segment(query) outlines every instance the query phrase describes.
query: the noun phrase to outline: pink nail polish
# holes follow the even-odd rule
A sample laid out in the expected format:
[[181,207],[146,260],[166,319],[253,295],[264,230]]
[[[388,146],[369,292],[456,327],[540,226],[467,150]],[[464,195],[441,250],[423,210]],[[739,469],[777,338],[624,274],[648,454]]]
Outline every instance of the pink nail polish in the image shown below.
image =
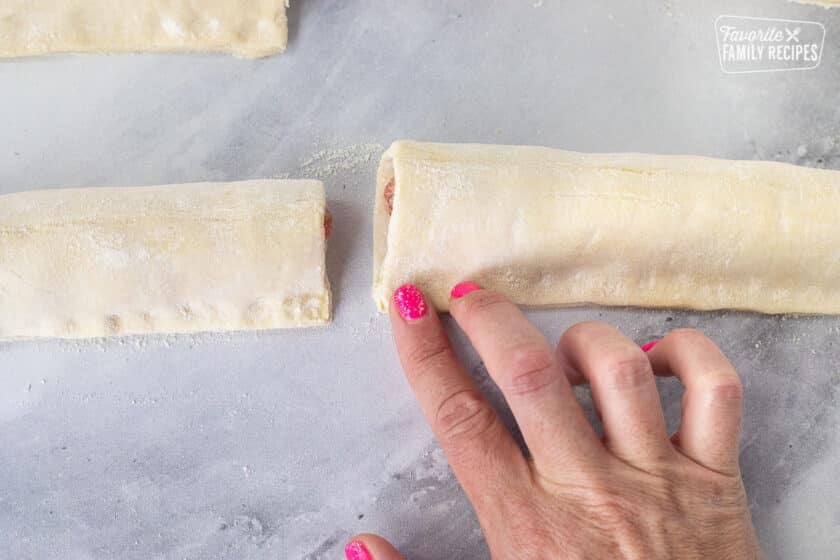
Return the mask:
[[659,340],[653,340],[641,346],[642,351],[646,353],[648,352],[656,346],[659,342]]
[[410,321],[419,319],[425,316],[428,310],[426,302],[422,293],[416,286],[407,283],[396,290],[393,297],[396,306],[399,313],[405,320]]
[[373,560],[372,556],[362,542],[358,540],[353,540],[346,545],[345,550],[345,555],[347,560]]
[[463,297],[472,292],[478,290],[483,289],[479,285],[473,282],[465,281],[467,282],[462,282],[454,286],[451,291],[451,297],[457,299]]

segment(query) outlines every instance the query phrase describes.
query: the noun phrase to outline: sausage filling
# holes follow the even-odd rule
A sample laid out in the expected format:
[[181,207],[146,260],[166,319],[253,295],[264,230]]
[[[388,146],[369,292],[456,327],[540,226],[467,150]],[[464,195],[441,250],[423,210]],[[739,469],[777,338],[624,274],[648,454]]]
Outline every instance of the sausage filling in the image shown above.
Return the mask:
[[393,210],[393,202],[395,187],[395,180],[393,177],[386,186],[384,190],[385,207],[388,215],[391,215]]
[[325,234],[325,238],[329,238],[333,227],[333,219],[331,214],[329,210],[325,210],[324,223]]

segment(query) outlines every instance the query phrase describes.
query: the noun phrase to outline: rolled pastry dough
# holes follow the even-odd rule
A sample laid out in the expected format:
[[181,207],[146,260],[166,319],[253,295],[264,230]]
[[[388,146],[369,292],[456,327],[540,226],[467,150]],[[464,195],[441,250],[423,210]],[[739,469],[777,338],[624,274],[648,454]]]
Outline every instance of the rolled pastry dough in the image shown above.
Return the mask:
[[246,57],[259,57],[282,52],[287,45],[287,25],[285,0],[1,0],[0,5],[0,58],[71,52],[85,53],[147,51],[223,51]]
[[325,270],[325,194],[321,182],[264,180],[232,183],[204,183],[148,187],[33,191],[0,196],[0,338],[39,337],[79,338],[126,334],[240,330],[307,326],[327,323],[330,318],[330,292]]
[[[768,313],[840,314],[840,172],[805,168],[775,162],[731,161],[700,157],[633,154],[586,154],[536,147],[431,144],[401,141],[393,144],[384,155],[378,172],[374,222],[374,296],[380,310],[385,311],[394,289],[408,281],[420,286],[439,310],[448,310],[449,292],[454,284],[468,279],[508,295],[517,303],[535,306],[584,304],[753,310]],[[389,217],[383,191],[394,180],[393,212]]]

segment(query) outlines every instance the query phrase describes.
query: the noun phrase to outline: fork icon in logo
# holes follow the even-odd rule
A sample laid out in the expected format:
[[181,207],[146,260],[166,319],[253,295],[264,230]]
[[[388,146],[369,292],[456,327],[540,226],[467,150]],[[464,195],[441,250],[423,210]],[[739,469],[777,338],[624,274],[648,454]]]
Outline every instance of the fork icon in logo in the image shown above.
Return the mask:
[[787,35],[786,42],[794,41],[798,43],[800,42],[799,35],[803,29],[800,27],[796,27],[791,31],[789,28],[785,27],[785,31]]

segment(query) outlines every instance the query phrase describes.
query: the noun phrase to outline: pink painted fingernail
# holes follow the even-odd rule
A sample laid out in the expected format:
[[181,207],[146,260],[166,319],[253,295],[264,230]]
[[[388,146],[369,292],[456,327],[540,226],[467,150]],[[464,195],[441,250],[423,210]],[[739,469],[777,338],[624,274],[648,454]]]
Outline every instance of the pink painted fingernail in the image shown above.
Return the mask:
[[425,299],[421,291],[415,285],[407,284],[398,288],[395,292],[393,298],[399,314],[407,321],[417,320],[425,316],[428,310]]
[[656,346],[659,342],[659,340],[658,339],[649,342],[641,346],[641,350],[646,353],[648,352]]
[[371,555],[363,543],[358,540],[353,540],[346,545],[345,550],[345,555],[347,560],[373,560]]
[[472,292],[478,290],[483,289],[479,285],[473,282],[465,281],[467,282],[462,282],[454,286],[451,291],[451,297],[457,299],[463,297]]

